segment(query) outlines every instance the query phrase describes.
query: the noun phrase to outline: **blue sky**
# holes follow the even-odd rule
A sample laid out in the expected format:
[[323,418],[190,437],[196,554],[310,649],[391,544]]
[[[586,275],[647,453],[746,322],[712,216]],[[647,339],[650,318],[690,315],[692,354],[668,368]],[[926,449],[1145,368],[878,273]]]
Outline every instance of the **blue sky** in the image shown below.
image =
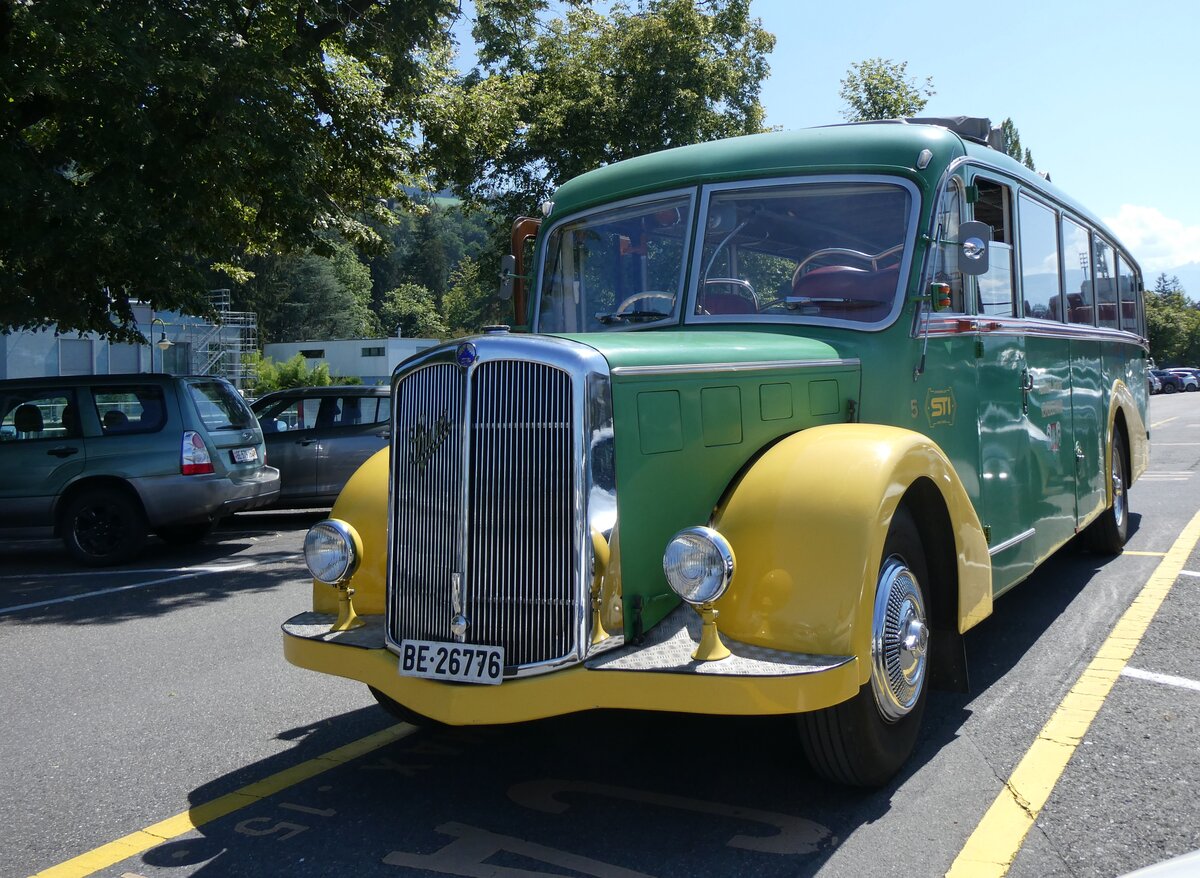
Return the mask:
[[[790,129],[843,122],[840,83],[853,63],[875,57],[907,62],[907,74],[922,82],[931,76],[936,91],[923,112],[931,116],[986,116],[996,124],[1011,116],[1040,170],[1049,172],[1054,183],[1104,219],[1141,264],[1148,287],[1160,272],[1178,275],[1193,299],[1200,299],[1200,5],[1193,0],[1142,0],[1133,4],[1102,0],[1006,0],[1002,3],[904,4],[891,0],[863,0],[841,3],[794,0],[751,0],[751,12],[777,40],[761,95],[769,125]],[[464,35],[469,26],[465,20],[455,29]],[[469,46],[463,45],[464,62],[470,60]]]
[[874,57],[908,62],[907,74],[921,81],[932,76],[935,91],[924,114],[987,116],[996,123],[1012,117],[1039,170],[1050,172],[1053,183],[1104,218],[1141,263],[1149,286],[1160,271],[1178,275],[1193,298],[1200,297],[1200,6],[1192,0],[1143,0],[1137,3],[1008,0],[1002,3],[912,4],[867,0],[851,3],[803,3],[796,0],[752,0],[751,11],[777,39],[762,93],[768,124],[790,129],[841,121],[840,83],[852,63]]

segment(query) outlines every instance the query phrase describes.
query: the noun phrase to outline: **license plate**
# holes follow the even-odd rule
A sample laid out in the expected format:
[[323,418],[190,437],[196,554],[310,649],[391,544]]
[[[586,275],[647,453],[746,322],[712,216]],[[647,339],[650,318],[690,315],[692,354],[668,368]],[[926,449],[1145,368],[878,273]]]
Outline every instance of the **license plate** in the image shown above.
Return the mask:
[[232,460],[236,463],[245,463],[257,461],[258,455],[256,447],[247,447],[245,448],[238,448],[232,449]]
[[417,640],[404,640],[401,644],[398,672],[402,675],[433,679],[496,685],[502,682],[504,663],[504,647]]

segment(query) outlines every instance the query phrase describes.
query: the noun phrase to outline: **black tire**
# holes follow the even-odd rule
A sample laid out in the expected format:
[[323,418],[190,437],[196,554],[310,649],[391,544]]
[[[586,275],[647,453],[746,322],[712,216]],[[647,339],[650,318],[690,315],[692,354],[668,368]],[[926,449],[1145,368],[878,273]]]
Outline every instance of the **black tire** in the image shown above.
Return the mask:
[[1112,485],[1113,503],[1084,531],[1085,543],[1088,549],[1098,554],[1113,555],[1120,554],[1127,540],[1129,512],[1128,501],[1128,475],[1129,471],[1127,445],[1124,435],[1120,430],[1115,430],[1110,456],[1111,464],[1109,477]]
[[115,488],[99,488],[84,491],[69,500],[63,510],[61,521],[61,533],[67,553],[77,561],[90,566],[110,566],[126,562],[138,553],[146,540],[147,528],[144,513],[136,499],[126,492]]
[[158,528],[154,531],[157,536],[169,545],[176,546],[192,545],[201,541],[211,532],[214,526],[214,522],[208,522],[196,524],[167,526]]
[[889,598],[897,593],[892,574],[898,561],[903,566],[919,600],[919,619],[923,631],[914,650],[901,650],[889,631],[882,639],[884,655],[890,655],[889,642],[900,661],[918,656],[912,686],[906,686],[906,696],[897,702],[883,692],[895,692],[886,681],[886,674],[872,655],[872,677],[853,698],[834,707],[799,715],[800,738],[806,755],[815,772],[830,781],[850,786],[878,787],[887,783],[910,757],[916,743],[929,689],[928,602],[928,567],[919,534],[908,511],[900,508],[893,519],[885,543],[877,587],[877,607],[872,634],[880,633],[879,597]]
[[374,687],[368,686],[369,690],[378,703],[394,717],[401,721],[409,723],[419,728],[432,729],[445,729],[446,725],[416,712],[406,707]]
[[1162,392],[1166,394],[1172,394],[1176,392],[1176,386],[1172,383],[1168,383],[1164,382]]

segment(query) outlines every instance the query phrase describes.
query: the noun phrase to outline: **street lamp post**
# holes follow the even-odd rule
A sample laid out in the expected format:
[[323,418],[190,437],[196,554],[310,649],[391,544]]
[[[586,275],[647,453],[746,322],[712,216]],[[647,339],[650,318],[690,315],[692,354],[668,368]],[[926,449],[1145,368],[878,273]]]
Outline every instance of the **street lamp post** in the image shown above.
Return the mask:
[[[166,337],[165,330],[166,324],[161,318],[153,317],[151,323],[152,329],[151,336],[154,324],[161,324],[163,328],[159,340],[154,344],[162,352],[160,355],[160,371],[165,372],[165,351],[172,346],[172,342]],[[153,351],[152,353],[151,371],[153,372]]]

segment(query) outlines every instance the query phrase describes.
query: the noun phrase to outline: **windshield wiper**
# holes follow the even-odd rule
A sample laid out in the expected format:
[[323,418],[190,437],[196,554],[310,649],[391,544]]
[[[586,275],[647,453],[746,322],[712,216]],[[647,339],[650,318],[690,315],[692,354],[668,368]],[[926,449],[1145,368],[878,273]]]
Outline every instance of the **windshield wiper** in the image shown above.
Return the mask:
[[595,319],[602,324],[609,325],[623,323],[645,322],[668,318],[672,315],[665,312],[644,310],[639,311],[604,313],[595,314]]

